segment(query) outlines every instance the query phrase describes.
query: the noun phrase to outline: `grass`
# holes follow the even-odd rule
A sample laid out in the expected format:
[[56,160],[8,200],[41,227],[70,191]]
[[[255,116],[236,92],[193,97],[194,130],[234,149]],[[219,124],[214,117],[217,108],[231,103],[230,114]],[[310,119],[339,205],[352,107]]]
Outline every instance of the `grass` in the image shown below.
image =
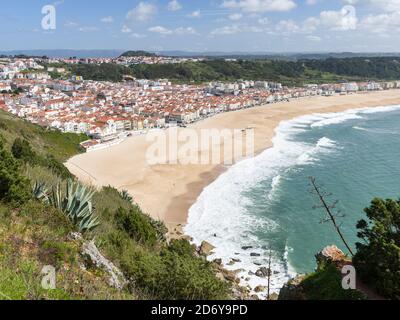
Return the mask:
[[[0,298],[9,299],[144,299],[229,299],[229,286],[224,282],[216,278],[212,265],[204,259],[196,256],[194,248],[185,240],[168,244],[165,240],[165,226],[149,217],[132,201],[111,186],[96,191],[92,201],[95,213],[100,219],[100,227],[84,234],[86,240],[94,240],[103,255],[121,269],[129,280],[129,285],[121,291],[115,290],[108,285],[108,275],[98,268],[84,267],[86,263],[80,252],[81,243],[70,239],[68,235],[75,229],[64,215],[55,208],[32,199],[23,203],[17,207],[0,201]],[[0,111],[0,134],[5,137],[6,149],[10,149],[16,138],[25,138],[39,157],[54,156],[57,166],[63,166],[61,161],[79,152],[79,143],[84,137],[46,130],[4,113]],[[57,170],[50,170],[46,163],[39,161],[31,163],[21,158],[20,174],[29,179],[31,184],[37,181],[46,183],[48,189],[64,180]],[[42,267],[47,265],[55,266],[57,275],[57,290],[53,291],[43,290],[40,285]],[[6,282],[4,276],[12,280]]]
[[61,133],[60,131],[51,129],[46,129],[39,126],[17,118],[0,110],[0,133],[5,139],[7,144],[10,148],[16,138],[25,138],[31,145],[33,150],[37,153],[43,156],[50,154],[56,158],[57,160],[63,162],[74,155],[84,151],[78,144],[88,139],[87,135],[68,133]]
[[341,283],[342,279],[340,272],[339,272],[334,264],[330,264],[325,267],[309,275],[305,278],[301,284],[307,300],[361,300],[365,299],[365,296],[357,290],[344,290]]

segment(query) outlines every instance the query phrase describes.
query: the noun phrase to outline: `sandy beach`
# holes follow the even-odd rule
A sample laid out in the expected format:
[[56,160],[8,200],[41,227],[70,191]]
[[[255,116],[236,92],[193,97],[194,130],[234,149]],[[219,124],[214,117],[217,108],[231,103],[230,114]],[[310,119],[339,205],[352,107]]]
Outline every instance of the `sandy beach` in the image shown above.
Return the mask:
[[[77,176],[80,180],[98,187],[110,185],[120,189],[128,190],[143,210],[154,218],[164,221],[171,230],[178,225],[186,224],[188,210],[198,197],[204,188],[218,177],[227,167],[222,162],[222,158],[220,164],[192,164],[188,165],[176,164],[167,164],[149,165],[146,153],[152,143],[146,140],[146,135],[129,137],[121,144],[105,149],[75,156],[65,164],[73,174]],[[254,128],[254,147],[256,154],[272,146],[272,139],[275,134],[275,129],[281,121],[289,120],[302,115],[345,111],[349,109],[400,104],[400,90],[363,93],[343,96],[302,98],[298,100],[262,106],[221,114],[192,125],[189,129],[194,129],[199,132],[203,129],[237,129]],[[199,147],[199,153],[209,152]],[[189,130],[181,128],[178,130]]]

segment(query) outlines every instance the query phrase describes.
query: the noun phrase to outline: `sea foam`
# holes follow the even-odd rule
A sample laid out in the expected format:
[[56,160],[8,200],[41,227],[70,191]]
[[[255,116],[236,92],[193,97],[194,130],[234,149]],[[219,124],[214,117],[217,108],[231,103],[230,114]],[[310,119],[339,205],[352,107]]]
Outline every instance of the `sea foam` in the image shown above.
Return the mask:
[[[285,178],[285,172],[296,166],[311,164],[318,160],[318,153],[332,152],[338,149],[335,142],[327,137],[321,137],[317,143],[313,144],[293,140],[296,134],[326,125],[336,124],[353,119],[361,119],[363,113],[372,112],[365,108],[338,113],[306,115],[287,121],[281,122],[275,131],[276,135],[273,139],[273,147],[266,150],[254,158],[246,159],[232,166],[215,181],[205,188],[195,203],[189,210],[188,224],[185,228],[185,233],[193,237],[194,243],[198,245],[205,239],[216,247],[213,254],[208,257],[209,261],[220,257],[227,269],[238,270],[243,284],[247,284],[253,289],[258,285],[266,286],[268,280],[258,277],[254,274],[260,267],[268,265],[268,243],[263,243],[257,236],[257,231],[267,232],[279,227],[275,222],[265,217],[260,218],[252,214],[248,209],[251,201],[245,192],[262,181],[270,180],[270,189],[267,194],[266,201],[279,201],[279,186]],[[272,256],[272,270],[279,271],[272,277],[271,292],[278,292],[287,281],[296,274],[290,263],[290,248],[287,247],[283,258],[275,252]],[[391,106],[377,109],[390,111],[400,106]],[[239,262],[229,265],[233,258]],[[244,249],[250,245],[251,249]]]

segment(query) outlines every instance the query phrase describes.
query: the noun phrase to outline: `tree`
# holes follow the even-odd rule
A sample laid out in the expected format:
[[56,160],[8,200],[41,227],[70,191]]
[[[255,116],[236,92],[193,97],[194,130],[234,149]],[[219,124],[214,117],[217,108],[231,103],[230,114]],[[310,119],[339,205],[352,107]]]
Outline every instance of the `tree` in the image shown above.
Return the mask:
[[362,220],[358,222],[357,227],[359,230],[358,237],[363,240],[363,243],[357,243],[357,252],[353,259],[358,275],[367,283],[375,287],[378,292],[392,299],[400,299],[400,201],[390,200],[383,200],[378,198],[373,200],[370,207],[364,210],[369,220],[370,221]]
[[3,201],[17,205],[18,205],[26,201],[30,198],[31,193],[29,180],[24,177],[20,174],[20,169],[19,164],[11,154],[4,148],[4,144],[1,135],[0,138],[0,201]]
[[[352,250],[343,235],[341,231],[340,226],[337,222],[337,218],[340,217],[340,211],[334,211],[338,202],[338,201],[333,202],[335,203],[329,204],[326,199],[332,194],[325,192],[321,187],[317,185],[315,177],[310,177],[311,186],[312,186],[311,192],[317,195],[321,203],[320,207],[324,209],[328,217],[322,222],[332,222],[333,226],[334,226],[335,230],[348,250],[352,256],[354,255]],[[314,207],[318,209],[318,206]]]

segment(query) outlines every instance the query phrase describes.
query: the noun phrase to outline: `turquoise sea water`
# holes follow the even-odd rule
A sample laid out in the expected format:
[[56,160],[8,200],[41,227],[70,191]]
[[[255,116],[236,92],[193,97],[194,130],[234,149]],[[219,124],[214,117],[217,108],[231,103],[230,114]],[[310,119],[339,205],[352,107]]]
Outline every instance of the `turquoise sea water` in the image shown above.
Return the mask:
[[[322,209],[312,209],[318,202],[317,196],[310,194],[308,177],[312,176],[332,194],[331,201],[339,200],[338,207],[346,217],[340,219],[344,235],[353,246],[357,240],[355,223],[364,216],[363,210],[374,197],[391,198],[400,198],[400,106],[347,111],[342,113],[307,116],[282,123],[277,130],[273,148],[252,159],[246,160],[232,167],[204,191],[189,213],[189,223],[185,231],[195,238],[195,242],[208,241],[217,247],[215,255],[210,258],[222,257],[226,264],[233,258],[240,259],[231,269],[243,269],[241,276],[253,287],[266,282],[252,274],[262,265],[266,265],[269,248],[273,251],[274,288],[276,292],[288,278],[296,273],[311,272],[315,267],[314,255],[325,246],[335,244],[346,250],[330,223],[320,224],[325,215]],[[253,247],[245,250],[244,245]]]

